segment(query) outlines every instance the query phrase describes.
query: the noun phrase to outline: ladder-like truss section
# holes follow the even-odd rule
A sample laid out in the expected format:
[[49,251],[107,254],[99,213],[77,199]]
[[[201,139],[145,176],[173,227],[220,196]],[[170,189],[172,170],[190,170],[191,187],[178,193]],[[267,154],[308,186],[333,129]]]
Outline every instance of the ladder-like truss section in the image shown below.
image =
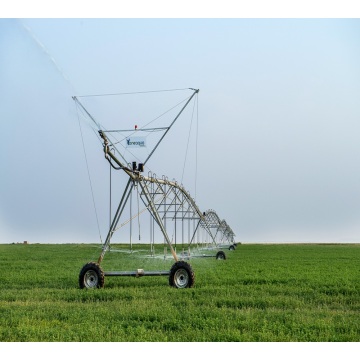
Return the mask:
[[221,220],[217,214],[214,209],[208,209],[204,214],[204,220],[200,223],[201,227],[205,228],[210,229],[212,236],[214,242],[216,246],[221,247],[226,247],[231,246],[234,242],[235,234],[225,220]]
[[[119,221],[132,191],[136,186],[140,197],[140,198],[146,209],[149,211],[154,222],[158,225],[175,261],[179,261],[174,247],[177,241],[184,243],[186,237],[188,246],[187,251],[189,255],[191,245],[199,245],[196,236],[200,230],[205,230],[210,240],[208,245],[212,247],[217,247],[221,244],[234,242],[234,233],[224,220],[221,221],[215,211],[201,212],[195,201],[184,187],[175,181],[170,181],[166,177],[158,178],[153,174],[144,177],[137,167],[129,168],[122,163],[110,149],[109,141],[104,132],[99,131],[100,135],[104,141],[104,150],[106,158],[112,165],[114,161],[118,165],[117,168],[123,170],[129,177],[129,179],[114,217],[112,222],[100,256],[98,262],[100,263],[109,247],[110,241],[114,233],[118,227]],[[175,237],[170,240],[169,231],[170,226]]]

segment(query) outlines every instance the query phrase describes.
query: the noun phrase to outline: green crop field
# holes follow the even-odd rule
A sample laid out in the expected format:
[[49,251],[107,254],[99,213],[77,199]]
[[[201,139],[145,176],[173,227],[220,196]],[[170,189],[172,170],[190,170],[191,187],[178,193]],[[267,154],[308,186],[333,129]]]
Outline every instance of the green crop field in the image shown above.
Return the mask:
[[[196,276],[194,288],[178,289],[170,287],[168,276],[144,277],[106,277],[104,289],[80,289],[78,283],[79,271],[86,262],[97,259],[101,249],[98,245],[66,244],[62,245],[24,244],[0,245],[0,342],[7,342],[356,342],[360,342],[360,245],[333,244],[239,245],[235,251],[226,251],[227,260],[219,261],[214,258],[196,258],[190,261]],[[171,260],[157,260],[139,256],[141,251],[131,254],[112,251],[106,254],[102,265],[105,270],[134,270],[138,268],[149,269],[169,270],[172,264]]]

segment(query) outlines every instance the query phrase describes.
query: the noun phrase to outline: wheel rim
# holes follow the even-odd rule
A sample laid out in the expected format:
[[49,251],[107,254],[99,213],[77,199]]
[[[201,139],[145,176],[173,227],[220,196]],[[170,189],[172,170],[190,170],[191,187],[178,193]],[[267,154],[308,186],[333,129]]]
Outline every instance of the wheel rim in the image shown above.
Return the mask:
[[224,255],[222,254],[218,254],[217,259],[220,260],[224,260]]
[[189,281],[189,277],[188,272],[184,269],[180,269],[176,271],[174,275],[174,282],[177,288],[185,288],[187,285]]
[[97,286],[99,280],[98,275],[95,270],[90,270],[86,272],[84,278],[84,285],[88,288],[92,288]]

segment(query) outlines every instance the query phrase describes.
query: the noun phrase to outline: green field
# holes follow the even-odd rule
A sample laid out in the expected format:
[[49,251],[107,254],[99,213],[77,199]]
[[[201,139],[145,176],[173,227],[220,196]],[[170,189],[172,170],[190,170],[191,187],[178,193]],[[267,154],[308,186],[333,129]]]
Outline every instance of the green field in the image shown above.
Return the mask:
[[[226,251],[227,261],[218,261],[213,258],[190,259],[196,278],[194,287],[187,289],[170,288],[167,277],[106,277],[104,289],[79,290],[78,281],[79,271],[86,262],[97,259],[100,252],[99,246],[74,244],[59,245],[19,244],[0,245],[0,342],[7,342],[240,342],[360,342],[360,245],[321,245],[316,244],[266,245],[239,245],[235,251]],[[168,260],[157,260],[140,257],[141,252],[132,255],[119,252],[111,252],[106,255],[102,265],[105,270],[170,269],[172,262]]]

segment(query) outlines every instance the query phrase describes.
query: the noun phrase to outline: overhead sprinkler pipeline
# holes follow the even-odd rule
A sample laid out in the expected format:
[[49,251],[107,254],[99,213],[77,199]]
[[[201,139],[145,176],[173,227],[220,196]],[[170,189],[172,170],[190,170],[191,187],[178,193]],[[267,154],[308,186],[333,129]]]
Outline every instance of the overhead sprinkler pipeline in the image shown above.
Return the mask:
[[[90,262],[84,265],[79,274],[79,288],[99,288],[104,286],[104,276],[135,276],[133,277],[169,275],[169,285],[178,288],[189,288],[194,286],[195,275],[189,263],[184,261],[194,257],[211,257],[221,260],[226,260],[225,252],[219,250],[219,242],[234,244],[234,234],[225,221],[221,221],[214,211],[210,210],[205,212],[201,211],[189,192],[180,184],[174,180],[170,181],[166,176],[158,179],[154,173],[149,172],[147,176],[143,175],[145,165],[185,108],[198,91],[194,89],[193,94],[173,119],[169,126],[160,129],[164,131],[145,160],[139,163],[135,161],[127,162],[116,148],[117,143],[112,141],[112,130],[100,130],[100,123],[98,132],[102,140],[103,150],[106,158],[114,169],[121,170],[129,177],[123,192],[116,211],[112,218],[108,232],[100,256],[96,262]],[[134,271],[102,271],[101,264],[107,251],[110,251],[110,242],[115,232],[130,222],[130,246],[132,252],[132,221],[136,216],[138,220],[139,236],[140,241],[140,226],[139,215],[146,210],[150,213],[150,241],[155,238],[154,229],[156,228],[157,236],[164,239],[164,259],[168,258],[166,251],[170,250],[171,256],[175,262],[169,271],[145,271],[141,269]],[[199,235],[205,235],[206,250],[217,250],[216,255],[196,254],[191,253],[190,247],[198,247],[199,241]],[[126,210],[130,210],[130,219],[122,224],[119,222]],[[97,124],[95,120],[78,100],[75,96],[74,99],[91,119]],[[136,197],[137,215],[132,213],[133,193]],[[128,146],[141,146],[138,140],[129,140]],[[177,254],[177,238],[182,240],[182,250]],[[184,238],[188,239],[188,250],[184,249]],[[138,131],[146,131],[153,130],[153,128],[142,128]],[[139,206],[140,200],[144,206],[144,210],[140,210]],[[121,131],[134,131],[126,129]]]

